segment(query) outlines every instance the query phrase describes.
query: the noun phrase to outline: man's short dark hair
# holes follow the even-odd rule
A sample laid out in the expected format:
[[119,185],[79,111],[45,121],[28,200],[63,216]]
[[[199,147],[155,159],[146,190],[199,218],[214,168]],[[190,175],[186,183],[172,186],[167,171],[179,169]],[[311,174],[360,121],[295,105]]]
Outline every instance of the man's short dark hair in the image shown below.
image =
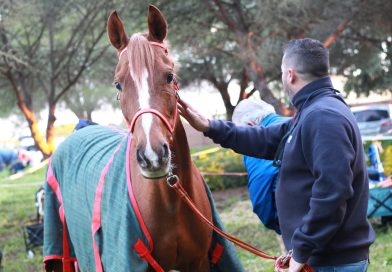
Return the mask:
[[288,66],[295,70],[301,76],[306,80],[311,80],[327,76],[329,69],[329,54],[328,49],[326,49],[320,41],[314,39],[307,38],[303,39],[299,39],[291,40],[286,46],[284,50],[284,63]]

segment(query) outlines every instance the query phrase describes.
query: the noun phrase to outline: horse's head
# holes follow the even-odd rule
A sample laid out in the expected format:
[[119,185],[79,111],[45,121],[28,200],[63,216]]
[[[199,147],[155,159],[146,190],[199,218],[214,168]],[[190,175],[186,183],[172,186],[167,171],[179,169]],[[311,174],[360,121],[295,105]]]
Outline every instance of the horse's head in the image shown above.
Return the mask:
[[121,20],[115,11],[110,16],[108,20],[108,35],[111,43],[117,50],[119,59],[115,71],[114,84],[119,93],[119,98],[123,114],[130,127],[136,146],[136,154],[137,162],[143,176],[147,178],[159,178],[167,175],[170,168],[171,154],[169,146],[172,138],[173,129],[176,123],[177,111],[176,87],[174,73],[174,63],[168,54],[164,40],[167,34],[167,23],[160,11],[155,6],[149,6],[148,13],[148,33],[137,33],[128,38]]

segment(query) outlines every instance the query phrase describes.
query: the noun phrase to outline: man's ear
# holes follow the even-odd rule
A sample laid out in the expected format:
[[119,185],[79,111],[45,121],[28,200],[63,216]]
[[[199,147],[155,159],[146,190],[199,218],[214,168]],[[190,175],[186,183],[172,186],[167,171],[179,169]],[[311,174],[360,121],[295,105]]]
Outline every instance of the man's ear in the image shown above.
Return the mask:
[[160,42],[164,42],[162,41],[166,38],[167,32],[167,23],[164,17],[158,8],[152,5],[149,5],[148,12],[148,22],[149,36],[150,40]]
[[290,68],[286,71],[288,71],[287,74],[287,80],[290,84],[294,84],[297,80],[298,78],[296,72],[292,69]]
[[123,24],[116,11],[113,11],[109,17],[108,19],[107,26],[107,31],[109,39],[111,43],[117,50],[121,50],[127,46],[128,41],[128,37],[125,31]]

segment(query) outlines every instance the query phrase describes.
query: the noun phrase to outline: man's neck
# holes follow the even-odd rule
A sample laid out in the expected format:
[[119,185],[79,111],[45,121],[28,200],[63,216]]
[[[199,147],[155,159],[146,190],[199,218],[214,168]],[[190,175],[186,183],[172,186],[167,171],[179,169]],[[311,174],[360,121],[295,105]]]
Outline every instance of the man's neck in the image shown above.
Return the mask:
[[303,89],[304,86],[308,85],[311,81],[307,81],[299,80],[293,87],[292,95],[290,99],[292,100],[292,99],[299,91]]

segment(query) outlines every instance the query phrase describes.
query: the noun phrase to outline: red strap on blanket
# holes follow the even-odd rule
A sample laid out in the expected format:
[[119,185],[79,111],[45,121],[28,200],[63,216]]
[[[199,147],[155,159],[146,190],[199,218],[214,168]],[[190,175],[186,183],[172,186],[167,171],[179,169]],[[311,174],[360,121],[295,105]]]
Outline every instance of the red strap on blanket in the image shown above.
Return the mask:
[[212,254],[211,262],[212,264],[216,264],[218,263],[220,259],[222,254],[223,254],[224,248],[221,244],[217,243]]
[[[63,227],[63,256],[62,260],[63,266],[63,272],[73,272],[72,267],[74,264],[74,258],[72,258],[70,257],[70,253],[68,237],[66,223],[65,218],[64,216]],[[63,206],[62,206],[59,208],[63,208]]]
[[101,227],[101,206],[102,194],[104,186],[105,179],[111,165],[114,159],[114,157],[117,153],[127,137],[126,134],[118,145],[102,171],[96,190],[94,202],[93,212],[92,219],[92,235],[94,255],[96,272],[103,272],[102,263],[99,250],[95,240],[95,236],[98,231]]
[[126,159],[126,169],[127,185],[129,197],[136,216],[139,223],[141,229],[147,240],[147,242],[150,247],[150,252],[152,252],[153,248],[153,241],[151,236],[143,219],[139,208],[133,191],[131,176],[130,165],[130,151],[132,143],[132,135],[128,140],[127,146]]
[[70,257],[70,253],[68,237],[67,230],[65,215],[62,197],[60,189],[58,182],[55,177],[51,166],[51,162],[49,162],[48,170],[47,175],[48,184],[55,193],[60,205],[59,210],[60,219],[63,225],[63,253],[62,260],[63,268],[63,272],[72,272],[72,266],[74,265],[75,259]]
[[164,272],[163,268],[158,264],[152,256],[150,251],[143,242],[142,240],[138,239],[134,246],[135,251],[138,253],[141,258],[145,259],[156,272]]
[[138,253],[141,258],[146,260],[155,271],[159,272],[164,271],[161,267],[155,260],[152,256],[151,253],[153,249],[153,241],[151,236],[143,219],[136,200],[133,190],[131,177],[130,166],[130,151],[132,143],[132,134],[128,140],[127,146],[126,159],[126,171],[128,191],[131,203],[138,221],[141,229],[143,233],[146,238],[150,248],[145,245],[142,240],[138,239],[134,246],[135,251]]

